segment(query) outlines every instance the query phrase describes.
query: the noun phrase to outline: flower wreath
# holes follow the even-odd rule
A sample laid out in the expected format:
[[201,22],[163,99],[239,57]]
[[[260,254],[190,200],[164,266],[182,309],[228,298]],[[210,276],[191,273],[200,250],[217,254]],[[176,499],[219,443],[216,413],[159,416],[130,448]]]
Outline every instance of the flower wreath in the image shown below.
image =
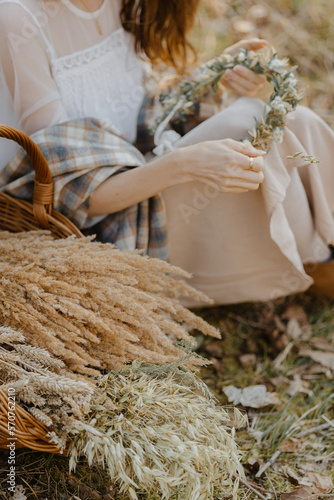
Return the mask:
[[[198,71],[199,77],[195,80],[185,80],[180,82],[178,91],[161,97],[161,101],[164,111],[155,121],[152,128],[156,145],[158,146],[164,130],[169,122],[173,117],[177,121],[184,121],[188,115],[194,113],[196,103],[211,87],[216,93],[219,82],[226,71],[232,69],[237,65],[242,65],[251,70],[255,73],[265,75],[268,81],[273,87],[273,91],[268,101],[266,101],[267,107],[266,113],[261,121],[255,120],[254,130],[250,132],[251,142],[246,139],[242,142],[250,142],[254,147],[268,151],[272,141],[279,143],[283,142],[284,131],[287,121],[287,115],[297,107],[301,100],[298,91],[298,83],[294,73],[298,66],[289,67],[288,59],[279,59],[273,49],[266,49],[255,52],[242,49],[234,58],[226,53],[201,66]],[[299,157],[310,163],[318,163],[317,158],[309,155],[304,155],[300,152],[287,158],[293,158]]]

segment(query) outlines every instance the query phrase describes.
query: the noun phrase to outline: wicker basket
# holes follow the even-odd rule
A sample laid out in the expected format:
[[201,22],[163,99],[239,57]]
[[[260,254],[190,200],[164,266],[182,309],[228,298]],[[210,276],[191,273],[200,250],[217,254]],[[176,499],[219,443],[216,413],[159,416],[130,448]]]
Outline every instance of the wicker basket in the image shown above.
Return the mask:
[[0,389],[0,448],[9,451],[9,444],[15,440],[15,449],[24,448],[28,448],[38,451],[59,454],[59,449],[45,437],[49,430],[49,429],[38,421],[27,411],[16,403],[15,408],[15,431],[14,436],[11,436],[8,427],[8,416],[11,413],[8,404],[8,398],[4,391]]
[[51,173],[46,160],[37,145],[25,134],[18,130],[8,126],[0,125],[0,137],[9,139],[14,141],[24,148],[30,157],[35,173],[35,182],[33,200],[33,205],[26,201],[14,198],[4,193],[0,193],[0,229],[15,232],[26,231],[43,228],[49,229],[56,238],[67,237],[74,234],[79,237],[83,236],[79,229],[68,219],[63,215],[52,209],[53,197],[53,183]]
[[[7,230],[13,232],[29,231],[42,228],[50,230],[55,238],[63,238],[74,234],[79,237],[83,236],[79,229],[67,218],[52,208],[53,196],[53,183],[51,173],[47,162],[37,145],[25,134],[18,130],[8,126],[0,125],[0,137],[15,141],[24,148],[30,157],[32,165],[35,171],[35,179],[33,203],[18,199],[0,192],[0,230]],[[15,416],[15,448],[28,448],[38,451],[43,451],[53,453],[59,453],[59,449],[46,438],[49,429],[38,421],[28,412],[16,403]],[[8,425],[8,396],[0,389],[0,449],[9,450],[8,445],[14,438],[9,434]]]

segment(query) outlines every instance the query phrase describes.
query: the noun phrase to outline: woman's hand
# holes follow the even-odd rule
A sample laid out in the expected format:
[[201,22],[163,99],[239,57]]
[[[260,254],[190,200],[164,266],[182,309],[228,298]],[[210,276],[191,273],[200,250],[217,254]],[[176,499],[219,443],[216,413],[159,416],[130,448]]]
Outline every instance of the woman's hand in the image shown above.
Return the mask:
[[[250,97],[255,97],[263,87],[266,81],[265,76],[256,74],[247,68],[241,65],[237,65],[233,70],[227,70],[222,80],[223,85],[240,95]],[[255,51],[261,49],[267,45],[267,41],[256,38],[246,40],[242,40],[228,48],[222,53],[233,56],[237,55],[242,48]]]
[[[231,139],[208,141],[193,145],[180,148],[174,151],[179,155],[179,164],[183,165],[183,177],[182,182],[199,181],[207,184],[221,192],[226,193],[240,193],[252,190],[257,190],[264,179],[263,171],[264,165],[263,158],[267,152],[255,149],[251,144],[239,142]],[[253,165],[252,170],[250,170],[251,158],[253,159]]]
[[[111,214],[117,212],[149,198],[175,185],[193,181],[199,181],[209,185],[219,192],[226,193],[241,193],[251,190],[256,190],[263,181],[263,156],[267,153],[256,149],[249,144],[243,143],[231,139],[208,141],[188,146],[180,147],[162,157],[155,159],[142,167],[132,169],[109,178],[96,188],[90,198],[88,217]],[[250,170],[250,158],[253,158],[253,170]]]

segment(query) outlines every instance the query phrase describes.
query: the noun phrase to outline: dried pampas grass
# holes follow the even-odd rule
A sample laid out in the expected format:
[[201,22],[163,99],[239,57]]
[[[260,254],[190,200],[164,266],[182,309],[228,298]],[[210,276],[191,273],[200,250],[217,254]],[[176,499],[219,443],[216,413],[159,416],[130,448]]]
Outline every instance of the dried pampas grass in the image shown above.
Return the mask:
[[[108,467],[111,480],[128,499],[137,500],[139,493],[154,493],[163,499],[176,498],[184,500],[211,500],[215,493],[234,493],[235,499],[239,480],[233,481],[233,476],[243,477],[243,472],[233,434],[231,421],[227,413],[215,403],[205,384],[191,372],[176,363],[157,367],[134,363],[129,367],[119,372],[111,372],[100,379],[98,396],[92,402],[92,411],[72,434],[73,436],[69,451],[70,457],[70,470],[75,470],[78,456],[84,454],[90,464],[99,464]],[[245,424],[244,418],[237,410],[233,421]]]
[[[187,326],[220,338],[219,332],[196,315],[181,306],[177,299],[180,295],[191,296],[201,301],[210,301],[179,278],[189,277],[188,273],[172,266],[162,260],[145,258],[137,252],[121,252],[111,245],[93,242],[92,238],[55,240],[47,231],[31,231],[27,233],[16,233],[0,232],[0,323],[19,330],[24,329],[24,335],[31,346],[46,348],[64,361],[69,370],[84,374],[101,375],[100,369],[121,369],[125,364],[137,360],[155,364],[172,362],[185,355],[176,340],[194,345],[195,341],[187,330]],[[208,363],[194,355],[189,361],[190,366]]]

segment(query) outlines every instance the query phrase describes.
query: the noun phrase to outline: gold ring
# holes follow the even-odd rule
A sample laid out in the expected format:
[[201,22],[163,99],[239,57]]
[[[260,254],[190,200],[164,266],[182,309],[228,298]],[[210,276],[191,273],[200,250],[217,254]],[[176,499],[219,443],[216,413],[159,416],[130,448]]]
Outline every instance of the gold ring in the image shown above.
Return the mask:
[[249,158],[249,170],[253,171],[254,162],[254,158],[250,157],[252,158]]

